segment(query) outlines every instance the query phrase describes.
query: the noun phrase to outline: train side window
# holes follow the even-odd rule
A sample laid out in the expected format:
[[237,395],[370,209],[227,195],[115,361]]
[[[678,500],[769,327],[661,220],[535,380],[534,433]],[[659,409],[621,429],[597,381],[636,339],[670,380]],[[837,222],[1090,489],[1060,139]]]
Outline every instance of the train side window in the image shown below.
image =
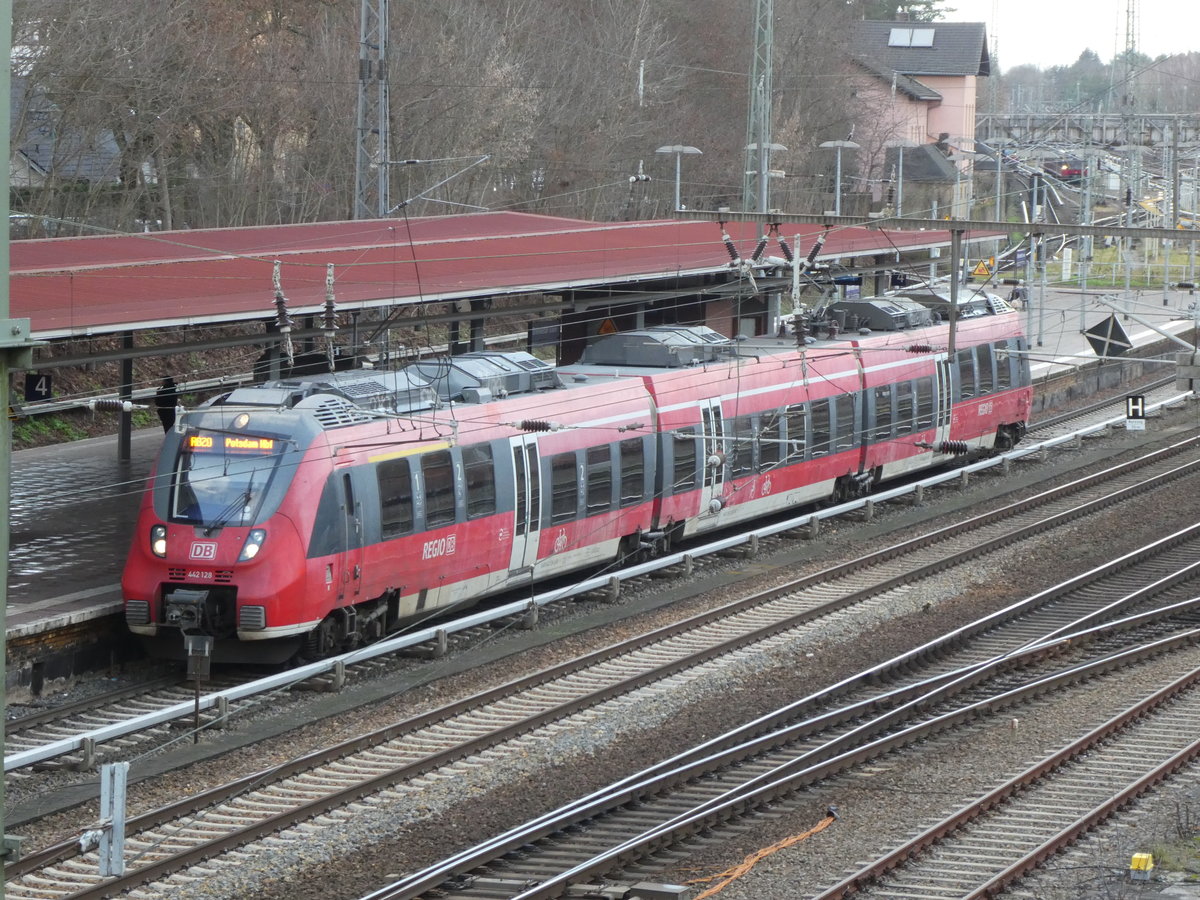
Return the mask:
[[872,439],[880,441],[890,439],[893,435],[893,392],[892,385],[879,385],[873,390],[874,408],[874,428],[871,433]]
[[588,516],[608,511],[612,508],[613,483],[611,449],[609,445],[588,448],[586,452],[587,466],[586,511]]
[[381,509],[381,536],[386,539],[412,533],[414,526],[412,479],[408,458],[382,461],[377,467],[377,478]]
[[466,511],[468,520],[495,514],[497,507],[495,470],[491,445],[486,444],[463,447],[462,454],[466,492]]
[[622,507],[634,505],[642,501],[644,497],[645,466],[644,461],[644,446],[642,438],[633,438],[619,442],[620,474],[620,501]]
[[513,459],[515,479],[515,535],[521,535],[526,532],[527,524],[524,505],[528,481],[526,470],[524,464],[524,451],[521,446],[513,447]]
[[1013,357],[1006,343],[1000,343],[995,346],[993,355],[996,363],[996,380],[995,387],[997,391],[1011,389],[1013,382],[1012,373]]
[[830,402],[826,399],[811,402],[811,427],[812,431],[811,444],[812,456],[822,456],[831,452],[831,425]]
[[730,470],[732,477],[742,477],[755,471],[753,462],[754,456],[754,427],[752,415],[734,417],[730,424],[730,431],[733,439],[730,445],[729,459],[730,463]]
[[695,488],[697,484],[698,439],[695,428],[686,428],[677,431],[671,444],[673,455],[673,475],[671,486],[671,493],[680,493]]
[[934,399],[933,380],[931,376],[922,376],[915,381],[916,395],[916,422],[918,430],[925,430],[933,427],[933,417]]
[[895,384],[896,396],[894,417],[897,435],[905,435],[911,433],[914,428],[914,413],[913,382],[905,381]]
[[787,448],[787,455],[786,459],[789,463],[804,460],[807,443],[806,432],[807,409],[805,404],[796,404],[787,407],[785,413]]
[[976,396],[976,385],[973,348],[965,348],[958,351],[956,357],[959,375],[960,399],[966,400]]
[[[319,500],[308,551],[308,558],[327,556],[345,550],[344,541],[343,515],[341,507],[339,486],[335,475],[329,478]],[[408,495],[411,503],[411,491]]]
[[977,391],[980,396],[994,392],[993,358],[992,346],[988,344],[983,344],[975,347],[977,364]]
[[781,416],[779,410],[771,410],[761,414],[759,418],[759,426],[757,432],[758,446],[759,471],[766,471],[775,467],[779,464],[781,456]]
[[834,397],[833,404],[835,417],[836,435],[835,441],[838,451],[851,449],[856,445],[857,433],[855,414],[855,394],[844,393]]
[[713,428],[713,421],[714,417],[709,409],[702,409],[702,431],[706,445],[704,471],[704,482],[706,486],[712,485],[715,477],[714,468],[708,464],[707,458],[710,454],[710,449],[715,446],[719,449],[719,445],[715,441],[715,436]]
[[456,520],[453,461],[450,451],[444,450],[425,454],[421,458],[421,467],[424,484],[425,510],[425,527],[431,529],[453,524]]
[[551,459],[551,523],[556,524],[573,520],[578,515],[578,480],[576,455],[574,451],[554,455]]

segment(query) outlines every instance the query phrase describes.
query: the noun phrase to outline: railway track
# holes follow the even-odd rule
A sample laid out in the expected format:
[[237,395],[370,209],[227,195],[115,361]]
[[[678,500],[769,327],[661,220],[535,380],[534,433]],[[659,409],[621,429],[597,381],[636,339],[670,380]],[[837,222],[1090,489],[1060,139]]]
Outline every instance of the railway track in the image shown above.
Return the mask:
[[[196,718],[191,702],[194,685],[158,685],[140,697],[125,690],[95,696],[60,714],[52,713],[52,722],[44,720],[45,714],[11,720],[6,725],[6,776],[24,779],[32,766],[82,769],[157,742],[171,723]],[[396,665],[377,659],[361,659],[328,673],[290,678],[285,675],[263,681],[257,689],[251,676],[229,678],[215,686],[207,684],[200,705],[206,723],[225,727],[262,704],[264,697],[299,686],[327,689],[350,681],[393,672]],[[1033,427],[1047,435],[1069,433],[1063,429],[1097,429],[1099,422],[1110,421],[1117,405],[1108,402],[1071,414],[1068,419],[1055,419]],[[496,623],[480,623],[455,634],[454,641],[461,648],[494,634]],[[442,655],[450,648],[446,633],[454,633],[449,626],[435,642],[404,651],[421,656]],[[1166,384],[1148,390],[1149,404],[1177,401],[1180,395]],[[510,617],[515,623],[527,617],[527,612]],[[693,558],[701,558],[706,550],[699,548]]]
[[[454,766],[468,765],[472,756],[631,691],[663,684],[666,678],[702,677],[705,663],[752,645],[759,651],[796,638],[788,630],[825,627],[828,618],[856,602],[878,602],[881,593],[947,567],[1095,509],[1197,470],[1200,452],[1183,465],[1173,456],[1186,448],[1177,446],[1159,456],[1154,477],[1113,471],[920,538],[683,623],[503,687],[466,702],[242,780],[130,822],[138,831],[128,847],[140,867],[119,883],[96,878],[93,860],[78,855],[76,844],[50,848],[9,867],[8,897],[43,897],[49,883],[60,894],[74,890],[78,896],[97,896],[171,871],[320,814],[340,815],[345,804],[383,789],[404,794],[403,784],[435,772],[453,778]],[[1097,486],[1113,479],[1123,483],[1115,490]],[[837,578],[843,586],[831,596],[829,583]],[[1195,559],[1195,547],[1180,552]]]
[[[723,747],[705,746],[708,755],[683,755],[458,854],[372,894],[370,900],[408,900],[424,896],[458,900],[560,897],[604,884],[614,891],[643,877],[656,856],[701,833],[708,834],[768,808],[809,785],[853,771],[877,759],[1002,710],[1016,713],[1045,697],[1100,678],[1125,678],[1129,667],[1169,650],[1170,655],[1153,663],[1174,686],[1167,696],[1200,682],[1200,632],[1194,604],[1189,604],[1171,636],[1113,651],[1106,628],[1091,633],[1106,636],[1088,653],[1060,657],[1061,639],[1014,652],[983,667],[970,666],[895,687],[866,707],[860,701],[772,731]],[[919,874],[888,896],[922,896],[919,886],[939,882],[941,873]],[[870,867],[832,896],[850,896],[878,873]],[[1138,702],[1125,716],[1130,721],[1162,701]],[[951,816],[937,833],[948,834],[960,821]],[[892,866],[905,859],[906,846],[890,857]],[[1190,744],[1191,733],[1170,748]],[[945,896],[978,896],[951,891]]]
[[972,801],[907,842],[820,894],[816,900],[835,900],[845,897],[911,898],[934,883],[944,895],[966,898],[992,897],[1025,876],[1159,782],[1200,756],[1200,697],[1200,669],[1186,674],[983,796]]

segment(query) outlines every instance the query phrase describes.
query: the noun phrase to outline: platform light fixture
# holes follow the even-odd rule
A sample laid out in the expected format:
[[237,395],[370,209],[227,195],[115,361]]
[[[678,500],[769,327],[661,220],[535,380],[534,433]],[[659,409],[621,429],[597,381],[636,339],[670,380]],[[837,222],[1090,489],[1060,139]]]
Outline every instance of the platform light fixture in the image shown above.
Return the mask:
[[655,152],[661,154],[674,154],[676,162],[675,173],[675,203],[674,208],[677,212],[681,210],[681,155],[702,155],[702,151],[693,146],[676,144],[659,147]]
[[860,149],[860,145],[850,140],[835,140],[820,143],[819,147],[825,149],[836,149],[835,203],[835,215],[841,216],[842,185],[842,150],[855,150]]

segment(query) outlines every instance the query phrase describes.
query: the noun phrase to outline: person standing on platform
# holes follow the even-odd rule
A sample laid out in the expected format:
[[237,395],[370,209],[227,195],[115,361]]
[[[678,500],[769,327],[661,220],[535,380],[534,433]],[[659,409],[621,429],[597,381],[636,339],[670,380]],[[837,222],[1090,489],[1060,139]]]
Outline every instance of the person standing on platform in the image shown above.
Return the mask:
[[157,414],[163,426],[164,432],[169,432],[174,425],[176,416],[176,408],[179,397],[177,386],[173,378],[168,375],[155,393],[155,405]]

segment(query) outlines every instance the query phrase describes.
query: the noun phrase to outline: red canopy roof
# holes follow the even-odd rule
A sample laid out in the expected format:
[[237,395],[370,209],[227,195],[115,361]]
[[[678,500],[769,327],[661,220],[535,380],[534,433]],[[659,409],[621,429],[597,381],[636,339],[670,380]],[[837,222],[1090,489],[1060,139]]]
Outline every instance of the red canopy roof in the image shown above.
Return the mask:
[[[430,218],[376,220],[17,241],[11,242],[10,316],[30,319],[34,339],[105,333],[150,327],[272,318],[274,314],[273,265],[280,261],[282,288],[292,314],[318,312],[324,304],[327,266],[333,265],[335,298],[339,310],[469,297],[495,293],[547,291],[726,270],[730,261],[717,224],[710,221],[682,220],[600,223],[515,212],[499,212]],[[946,245],[949,232],[888,232],[858,228],[831,230],[821,256],[827,258]],[[731,222],[724,225],[742,257],[752,253],[761,229],[755,223]],[[822,225],[786,225],[780,229],[798,256],[806,255]]]

